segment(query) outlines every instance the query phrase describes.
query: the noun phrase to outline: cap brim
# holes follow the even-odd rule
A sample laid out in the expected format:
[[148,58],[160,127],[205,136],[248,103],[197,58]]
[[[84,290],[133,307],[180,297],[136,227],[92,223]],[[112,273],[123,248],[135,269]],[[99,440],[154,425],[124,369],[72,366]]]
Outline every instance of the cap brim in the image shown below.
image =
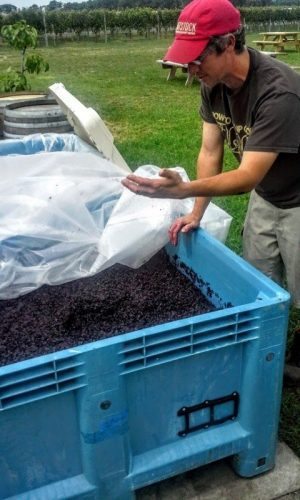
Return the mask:
[[175,39],[172,45],[170,46],[163,59],[165,61],[171,61],[175,63],[182,64],[187,64],[199,57],[206,47],[208,45],[209,39],[201,40],[189,40]]

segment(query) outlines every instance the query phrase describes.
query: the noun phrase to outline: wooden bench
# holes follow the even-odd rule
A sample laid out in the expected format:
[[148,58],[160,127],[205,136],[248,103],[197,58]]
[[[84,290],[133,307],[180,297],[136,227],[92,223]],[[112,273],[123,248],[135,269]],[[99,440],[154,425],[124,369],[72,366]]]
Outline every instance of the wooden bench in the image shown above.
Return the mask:
[[271,45],[277,47],[279,52],[283,52],[284,50],[284,45],[283,43],[279,41],[267,40],[260,40],[256,41],[253,41],[263,52],[266,45]]
[[186,73],[187,74],[187,78],[185,84],[185,86],[191,85],[194,79],[194,76],[189,73],[188,70],[188,65],[186,64],[172,63],[174,62],[164,61],[160,59],[155,62],[162,64],[161,65],[163,69],[169,69],[169,72],[167,77],[167,81],[174,79],[178,68],[182,70],[182,73]]

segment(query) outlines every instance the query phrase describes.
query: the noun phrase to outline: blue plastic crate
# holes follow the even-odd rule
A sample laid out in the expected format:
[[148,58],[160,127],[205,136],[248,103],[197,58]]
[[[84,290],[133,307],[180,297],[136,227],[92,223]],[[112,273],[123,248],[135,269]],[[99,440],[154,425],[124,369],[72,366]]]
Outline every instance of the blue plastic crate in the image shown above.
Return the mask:
[[289,295],[283,290],[202,230],[182,238],[178,247],[167,247],[170,256],[183,272],[188,266],[196,273],[198,286],[217,305],[232,304],[227,308],[99,341],[0,368],[0,497],[32,500],[77,498],[109,500],[134,498],[134,490],[187,470],[230,456],[237,474],[248,477],[267,471],[274,466],[289,302]]
[[[179,247],[166,246],[171,259],[181,272],[186,272],[202,291],[220,310],[148,328],[17,363],[0,368],[0,499],[31,500],[82,499],[123,500],[134,499],[134,490],[191,469],[229,456],[237,474],[248,477],[267,471],[274,466],[290,295],[253,268],[202,230],[181,237]],[[43,150],[43,142],[19,143],[3,141],[0,154],[28,154]],[[62,143],[59,138],[54,150]]]

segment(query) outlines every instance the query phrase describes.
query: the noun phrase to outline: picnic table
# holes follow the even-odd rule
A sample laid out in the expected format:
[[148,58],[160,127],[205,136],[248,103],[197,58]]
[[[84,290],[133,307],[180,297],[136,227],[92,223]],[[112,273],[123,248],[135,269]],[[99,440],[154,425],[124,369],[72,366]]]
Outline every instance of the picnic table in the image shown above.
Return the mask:
[[189,73],[188,70],[188,64],[184,64],[176,63],[168,61],[165,61],[161,59],[157,59],[157,63],[160,63],[163,69],[168,69],[169,71],[167,78],[167,80],[171,80],[175,78],[177,69],[181,69],[182,72],[187,74],[185,85],[191,85],[193,81],[194,77],[194,76]]
[[285,46],[294,46],[296,50],[299,50],[300,44],[299,32],[293,32],[287,31],[289,32],[263,32],[259,34],[262,35],[262,39],[253,42],[263,51],[266,46],[271,46],[275,47],[279,52],[283,52],[285,50]]

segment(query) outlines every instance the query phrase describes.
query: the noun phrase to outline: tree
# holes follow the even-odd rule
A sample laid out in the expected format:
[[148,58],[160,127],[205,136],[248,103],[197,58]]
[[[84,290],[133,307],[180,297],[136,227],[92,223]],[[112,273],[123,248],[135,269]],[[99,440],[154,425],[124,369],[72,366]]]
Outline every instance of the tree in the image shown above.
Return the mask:
[[21,55],[20,70],[16,71],[13,70],[9,67],[5,75],[1,77],[3,87],[4,91],[17,91],[30,89],[30,86],[27,80],[26,73],[33,74],[39,74],[41,70],[48,71],[49,69],[49,64],[38,54],[27,55],[28,48],[36,49],[37,44],[38,34],[36,29],[32,26],[28,25],[24,19],[12,25],[4,25],[1,30],[1,35],[6,42],[12,47],[20,51]]
[[56,0],[51,0],[46,8],[47,8],[48,11],[56,10],[57,9],[61,9],[63,5],[62,2],[60,2]]
[[18,11],[17,10],[17,7],[13,5],[9,4],[4,4],[0,5],[0,12],[9,14],[9,13]]
[[42,33],[44,28],[43,23],[43,21],[42,12],[40,8],[35,9],[34,7],[29,7],[31,8],[24,9],[22,12],[22,20],[23,20],[29,25],[35,28],[38,32],[38,33]]

